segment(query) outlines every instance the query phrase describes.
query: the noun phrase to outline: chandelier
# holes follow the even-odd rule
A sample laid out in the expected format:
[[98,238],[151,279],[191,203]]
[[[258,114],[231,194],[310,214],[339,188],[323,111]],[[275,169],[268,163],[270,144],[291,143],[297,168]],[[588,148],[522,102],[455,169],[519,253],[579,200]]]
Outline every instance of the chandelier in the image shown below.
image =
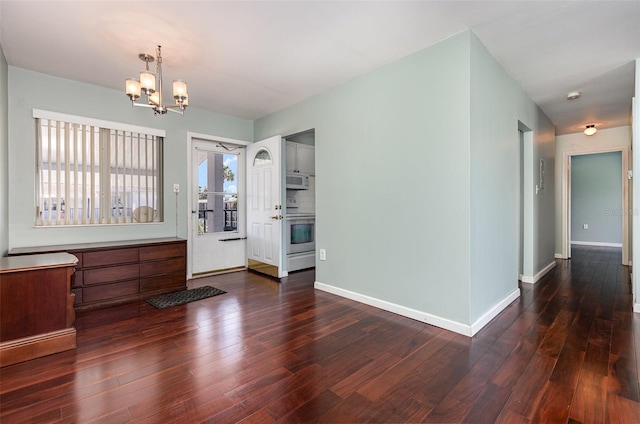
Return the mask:
[[[146,66],[146,70],[140,72],[139,80],[134,78],[126,78],[125,90],[127,95],[131,100],[132,106],[136,106],[152,108],[155,114],[165,114],[169,111],[183,115],[184,110],[188,105],[188,95],[186,82],[182,80],[173,80],[173,97],[175,100],[175,104],[169,105],[163,105],[163,98],[162,63],[161,48],[159,44],[156,51],[156,57],[145,53],[139,53],[140,60],[144,61]],[[141,92],[145,94],[147,98],[147,103],[139,103],[135,101],[141,96]],[[156,74],[149,71],[149,63],[156,61]],[[158,80],[158,84],[156,87],[156,76]]]

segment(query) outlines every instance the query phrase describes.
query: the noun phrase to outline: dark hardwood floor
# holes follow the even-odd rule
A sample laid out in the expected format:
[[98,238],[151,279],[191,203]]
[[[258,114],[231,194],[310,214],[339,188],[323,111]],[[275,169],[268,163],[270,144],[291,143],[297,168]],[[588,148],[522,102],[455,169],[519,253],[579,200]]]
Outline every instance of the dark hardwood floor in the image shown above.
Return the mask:
[[314,271],[297,272],[281,283],[252,273],[241,272],[197,280],[198,285],[210,284],[229,293],[167,310],[157,310],[143,301],[77,314],[78,349],[0,369],[0,422],[4,424],[21,422],[106,423],[261,423],[284,422],[372,423],[409,422],[454,423],[640,423],[639,365],[640,349],[640,314],[633,314],[628,268],[622,266],[619,248],[575,248],[572,261],[558,261],[558,266],[536,285],[524,285],[520,297],[472,339],[313,289]]

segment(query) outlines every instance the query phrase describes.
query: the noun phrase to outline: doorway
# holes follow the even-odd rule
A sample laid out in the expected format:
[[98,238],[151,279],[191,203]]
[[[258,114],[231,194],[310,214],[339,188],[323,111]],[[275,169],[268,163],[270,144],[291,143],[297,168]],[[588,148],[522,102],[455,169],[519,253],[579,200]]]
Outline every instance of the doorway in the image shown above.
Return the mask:
[[534,258],[533,252],[534,238],[534,198],[540,189],[539,181],[537,185],[534,178],[533,141],[533,131],[523,123],[518,121],[519,164],[517,189],[519,194],[517,197],[518,207],[517,206],[519,227],[517,232],[518,238],[518,264],[519,280],[526,283],[535,283]]
[[518,235],[519,239],[518,246],[518,269],[519,281],[522,281],[524,257],[523,255],[524,249],[524,132],[520,129],[518,130],[519,138],[519,215],[519,230]]
[[621,180],[622,166],[621,151],[613,152],[572,156],[571,161],[570,192],[569,237],[572,247],[578,244],[595,246],[612,247],[622,247],[622,185]]
[[245,183],[245,142],[234,140],[212,138],[208,139],[199,137],[190,139],[190,182],[188,203],[190,208],[189,233],[189,251],[188,278],[198,277],[209,274],[231,271],[244,268],[246,264]]
[[616,152],[621,152],[622,171],[620,176],[622,185],[622,204],[613,208],[613,213],[619,213],[622,217],[622,265],[629,265],[629,179],[627,174],[628,170],[628,147],[614,147],[612,148],[594,149],[582,151],[568,152],[564,152],[562,160],[562,209],[561,236],[562,250],[561,254],[563,259],[571,259],[571,242],[572,236],[571,232],[572,200],[571,196],[572,186],[571,172],[572,162],[571,158],[584,155],[592,154]]

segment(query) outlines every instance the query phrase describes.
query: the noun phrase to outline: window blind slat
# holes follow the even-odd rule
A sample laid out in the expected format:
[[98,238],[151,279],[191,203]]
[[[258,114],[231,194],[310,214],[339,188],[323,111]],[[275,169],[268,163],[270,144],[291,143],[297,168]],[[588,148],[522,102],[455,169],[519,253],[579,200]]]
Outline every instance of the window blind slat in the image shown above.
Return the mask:
[[44,160],[41,145],[42,147],[43,137],[42,124],[41,119],[37,119],[37,142],[39,147],[37,151],[38,190],[37,195],[38,197],[36,209],[36,225],[42,225],[42,219],[44,211],[40,199],[44,197]]
[[[148,136],[145,136],[145,167],[144,165],[145,173],[145,188],[149,188],[149,177],[148,156]],[[149,202],[149,191],[148,189],[144,191],[146,195],[145,198],[145,205],[147,206],[151,206]]]
[[90,173],[91,189],[91,206],[90,210],[91,212],[91,216],[90,220],[91,224],[96,224],[96,214],[95,212],[97,203],[96,200],[99,199],[99,194],[96,187],[95,180],[95,163],[96,165],[95,156],[95,132],[91,126],[90,145],[90,167],[91,175]]
[[86,224],[87,222],[88,213],[90,212],[89,207],[87,193],[87,163],[86,159],[87,137],[87,129],[86,125],[82,125],[81,135],[82,133],[81,142],[81,170],[80,168],[81,175],[82,197],[82,217],[80,221],[82,224]]
[[61,207],[60,203],[61,183],[60,185],[61,167],[61,157],[60,159],[61,151],[61,141],[60,143],[61,135],[61,129],[59,123],[56,127],[56,163],[57,165],[56,180],[55,202],[56,206],[56,225],[60,224]]
[[65,124],[64,151],[64,163],[63,186],[64,196],[62,200],[65,204],[64,211],[61,207],[61,212],[64,224],[70,224],[70,210],[71,206],[70,197],[70,182],[69,178],[70,174],[70,148],[72,132],[72,124]]
[[[128,157],[129,169],[130,174],[129,175],[129,184],[130,188],[129,199],[129,206],[132,212],[135,208],[133,197],[133,188],[134,184],[133,177],[133,163],[134,141],[134,135],[132,132],[130,139],[129,138],[130,143],[128,151],[129,153]],[[129,222],[133,221],[132,216]]]
[[110,162],[112,149],[111,146],[112,143],[111,138],[112,131],[103,131],[100,135],[104,135],[106,139],[104,143],[103,157],[101,158],[100,173],[102,175],[108,176],[108,181],[106,178],[101,181],[102,198],[101,199],[101,211],[100,216],[103,222],[108,224],[112,222],[110,213],[109,212],[112,193],[111,186],[112,186],[111,182],[112,176],[110,172]]
[[79,133],[80,129],[78,125],[74,125],[73,162],[73,177],[74,183],[73,187],[74,191],[73,220],[74,224],[78,224],[79,207],[78,206],[79,194],[78,190],[79,188],[79,184],[78,177],[79,179],[78,164],[78,141]]
[[119,144],[120,136],[121,132],[115,130],[113,139],[114,155],[114,169],[112,172],[113,175],[112,179],[113,181],[112,186],[115,190],[114,196],[112,202],[112,210],[111,214],[116,222],[120,222],[120,191],[119,158]]
[[155,142],[155,137],[151,136],[152,140],[151,164],[152,184],[152,189],[151,193],[152,199],[152,206],[155,210],[157,208],[155,192],[156,188],[156,174],[155,170],[156,158],[156,147]]
[[[137,133],[137,149],[136,166],[139,171],[141,163],[141,161],[140,163],[141,153],[141,135]],[[137,175],[138,184],[137,197],[137,207],[141,207],[141,181],[142,181],[140,172],[138,172]]]
[[51,195],[52,179],[52,144],[52,140],[51,121],[47,120],[47,127],[48,141],[47,162],[47,170],[48,176],[47,183],[46,198],[48,203],[46,208],[48,213],[47,214],[47,225],[53,225],[51,220],[52,214],[51,214],[53,203],[53,199]]

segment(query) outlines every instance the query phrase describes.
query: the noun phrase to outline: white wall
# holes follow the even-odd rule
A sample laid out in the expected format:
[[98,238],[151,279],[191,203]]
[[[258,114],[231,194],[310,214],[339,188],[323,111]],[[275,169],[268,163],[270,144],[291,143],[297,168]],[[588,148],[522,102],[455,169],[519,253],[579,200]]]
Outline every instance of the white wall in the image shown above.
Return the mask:
[[[519,228],[515,224],[503,229],[505,216],[515,223],[518,203],[513,201],[515,186],[510,188],[516,169],[518,120],[522,119],[536,131],[534,160],[543,155],[553,162],[553,126],[537,107],[488,54],[471,32],[467,31],[299,104],[256,121],[255,132],[257,139],[315,128],[317,189],[316,198],[317,248],[327,248],[327,261],[317,261],[316,279],[325,289],[456,331],[470,333],[478,329],[471,326],[511,295],[517,296],[517,254],[513,250]],[[536,248],[536,264],[553,261],[553,225],[540,227]],[[537,201],[535,216],[541,221],[553,213],[553,183],[545,201]]]
[[[8,177],[11,182],[11,195],[8,207],[9,230],[8,235],[9,248],[29,246],[121,240],[160,237],[187,237],[187,221],[190,217],[187,201],[188,174],[187,165],[187,131],[250,141],[253,137],[253,122],[189,107],[184,116],[173,114],[156,116],[147,108],[132,108],[128,99],[123,92],[54,77],[10,66],[8,70],[9,115],[8,136]],[[34,108],[166,130],[166,137],[164,143],[164,164],[165,222],[158,224],[137,224],[82,227],[34,228],[36,172],[35,168],[36,144],[35,122],[31,114]],[[183,190],[178,194],[177,205],[172,189],[174,183],[179,183]]]

